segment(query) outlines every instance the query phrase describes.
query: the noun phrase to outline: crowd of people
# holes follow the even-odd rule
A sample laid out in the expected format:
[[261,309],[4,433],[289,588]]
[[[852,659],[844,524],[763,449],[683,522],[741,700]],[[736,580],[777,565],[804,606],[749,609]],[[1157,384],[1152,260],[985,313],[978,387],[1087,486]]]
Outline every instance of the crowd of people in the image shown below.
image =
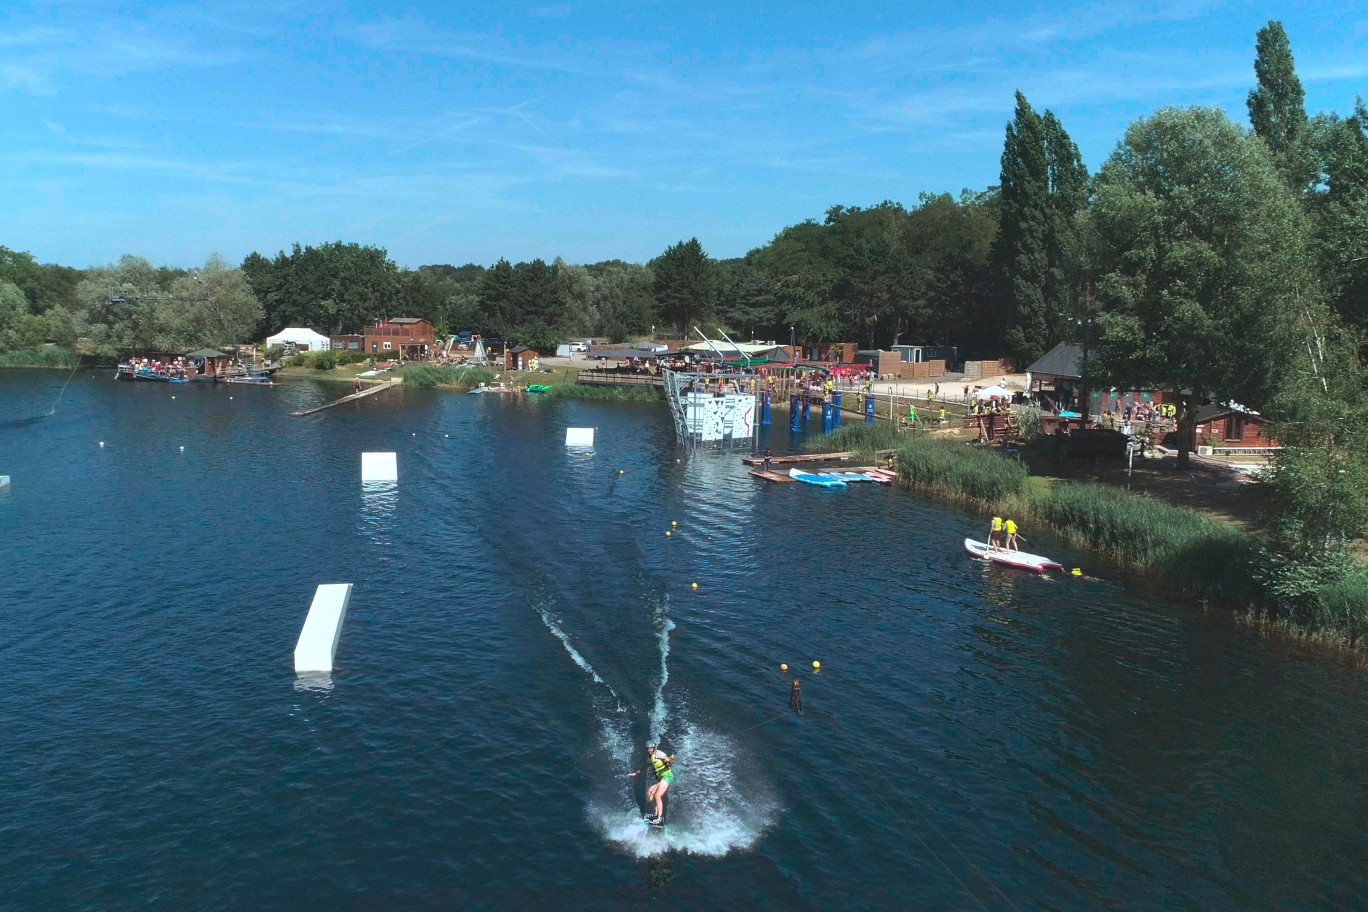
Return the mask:
[[131,358],[126,362],[137,373],[152,374],[158,376],[164,376],[170,379],[185,379],[190,368],[184,357],[177,357],[169,362],[165,362],[146,358]]

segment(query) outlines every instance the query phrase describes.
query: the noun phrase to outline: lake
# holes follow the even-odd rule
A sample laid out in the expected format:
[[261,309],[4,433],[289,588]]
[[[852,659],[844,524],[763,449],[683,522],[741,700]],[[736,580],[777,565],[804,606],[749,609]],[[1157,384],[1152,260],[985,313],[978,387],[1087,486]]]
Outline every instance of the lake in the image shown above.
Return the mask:
[[[732,457],[680,451],[664,405],[569,402],[398,389],[298,420],[288,414],[349,392],[339,385],[302,381],[271,388],[115,383],[112,369],[80,369],[63,395],[64,372],[0,371],[0,472],[13,478],[0,500],[0,798],[0,908],[502,909],[652,907],[666,909],[1343,909],[1368,907],[1368,749],[1364,673],[1114,581],[1027,575],[970,561],[961,544],[982,520],[898,490],[867,484],[838,491],[757,481]],[[291,654],[317,584],[355,583],[329,689],[297,689]],[[668,826],[648,833],[627,776],[656,730],[678,758]],[[400,480],[393,490],[362,489],[359,453],[396,451]],[[1028,529],[1033,548],[1089,570],[1090,558]],[[592,453],[563,447],[565,427],[596,427]],[[805,715],[786,711],[791,680],[801,681]],[[779,452],[793,443],[779,424],[767,441]]]

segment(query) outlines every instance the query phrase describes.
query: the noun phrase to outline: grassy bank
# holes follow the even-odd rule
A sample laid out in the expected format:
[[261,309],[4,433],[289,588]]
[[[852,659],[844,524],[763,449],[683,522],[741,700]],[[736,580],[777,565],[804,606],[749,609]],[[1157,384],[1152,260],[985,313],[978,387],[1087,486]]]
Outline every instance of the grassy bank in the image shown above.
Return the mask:
[[1171,505],[1150,497],[1130,495],[1120,489],[1089,483],[1055,482],[1031,476],[1020,460],[959,442],[923,438],[913,439],[888,426],[849,425],[812,443],[815,451],[853,450],[862,454],[892,448],[900,481],[913,490],[956,502],[980,513],[1014,518],[1024,529],[1047,528],[1074,545],[1095,550],[1122,568],[1173,593],[1215,601],[1240,611],[1267,610],[1266,600],[1252,571],[1259,554],[1258,539],[1231,524],[1189,508]]
[[571,399],[601,401],[658,402],[663,400],[662,388],[648,385],[634,386],[607,386],[583,384],[568,382],[551,384],[542,397],[549,399]]
[[404,368],[402,374],[405,385],[416,388],[457,388],[468,389],[496,383],[496,372],[489,368],[483,367],[443,366],[423,364],[413,364]]
[[78,357],[74,351],[56,347],[46,346],[41,348],[11,351],[0,353],[0,368],[72,368],[76,366]]

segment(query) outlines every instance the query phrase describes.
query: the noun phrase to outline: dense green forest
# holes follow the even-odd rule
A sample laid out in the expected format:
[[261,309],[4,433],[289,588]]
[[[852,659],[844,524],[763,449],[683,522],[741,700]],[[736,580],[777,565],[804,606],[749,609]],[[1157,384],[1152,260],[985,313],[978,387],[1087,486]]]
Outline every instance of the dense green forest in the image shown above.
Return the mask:
[[867,208],[837,205],[736,259],[711,259],[697,239],[681,240],[644,265],[615,260],[578,266],[559,260],[399,269],[384,249],[341,241],[248,257],[236,268],[214,257],[196,269],[159,268],[134,255],[88,271],[38,263],[30,255],[0,247],[0,352],[35,350],[46,343],[104,357],[142,350],[182,350],[260,338],[287,325],[353,333],[375,319],[404,315],[430,318],[442,333],[469,330],[540,348],[571,338],[688,335],[691,325],[721,326],[741,337],[805,343],[854,340],[870,348],[901,342],[957,345],[963,357],[1015,356],[1025,365],[1060,341],[1085,342],[1090,384],[1169,391],[1181,400],[1180,423],[1204,400],[1237,401],[1270,417],[1283,450],[1273,484],[1266,582],[1284,604],[1306,611],[1327,611],[1324,592],[1348,571],[1346,543],[1368,527],[1368,444],[1362,352],[1368,325],[1368,108],[1360,98],[1350,113],[1308,116],[1287,35],[1272,21],[1257,34],[1248,128],[1214,108],[1162,109],[1132,124],[1096,173],[1090,175],[1064,125],[1050,110],[1037,112],[1020,92],[1004,138],[999,186],[958,196],[924,194],[909,208],[889,200]]
[[[1250,376],[1238,360],[1189,355],[1247,343],[1274,300],[1295,292],[1305,306],[1323,307],[1346,332],[1368,330],[1368,111],[1361,100],[1350,114],[1307,116],[1287,37],[1277,22],[1259,32],[1247,130],[1215,109],[1162,110],[1132,125],[1097,174],[1090,175],[1064,125],[1051,111],[1037,112],[1020,93],[1005,133],[999,186],[954,196],[922,194],[911,208],[888,200],[870,207],[835,205],[822,216],[787,228],[739,259],[712,259],[695,238],[679,242],[646,264],[612,261],[578,266],[559,260],[400,269],[382,248],[338,241],[265,255],[253,252],[236,268],[215,259],[196,269],[159,268],[136,256],[88,271],[37,263],[30,255],[0,247],[0,351],[51,343],[109,356],[140,349],[173,350],[257,339],[291,324],[327,333],[352,332],[377,319],[401,315],[428,317],[443,332],[471,330],[537,347],[584,336],[621,340],[638,334],[687,335],[692,324],[719,325],[742,337],[813,342],[854,340],[869,348],[899,343],[955,344],[966,357],[1014,356],[1027,363],[1061,340],[1091,341],[1106,349],[1112,375],[1150,383],[1190,385],[1193,371],[1208,373],[1200,387],[1237,395]],[[1151,344],[1142,354],[1117,347],[1128,334],[1133,343],[1146,333]]]

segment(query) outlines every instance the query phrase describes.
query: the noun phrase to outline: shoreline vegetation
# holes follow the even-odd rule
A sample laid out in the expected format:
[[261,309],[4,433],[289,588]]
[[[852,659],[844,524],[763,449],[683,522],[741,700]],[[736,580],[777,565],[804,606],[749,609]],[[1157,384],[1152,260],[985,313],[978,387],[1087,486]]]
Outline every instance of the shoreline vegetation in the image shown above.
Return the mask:
[[951,440],[911,437],[886,424],[844,426],[809,443],[807,452],[853,452],[868,456],[891,450],[900,485],[912,491],[946,501],[985,516],[1010,516],[1026,527],[1046,528],[1072,546],[1090,550],[1131,579],[1150,583],[1171,595],[1226,609],[1261,630],[1286,634],[1294,639],[1361,651],[1368,622],[1368,574],[1356,567],[1321,585],[1314,612],[1282,604],[1269,589],[1265,563],[1271,556],[1263,536],[1189,507],[1177,506],[1147,495],[1134,495],[1107,485],[1032,476],[1021,460],[999,450]]
[[78,362],[78,355],[71,349],[55,346],[25,349],[0,352],[0,368],[70,369],[76,367]]

